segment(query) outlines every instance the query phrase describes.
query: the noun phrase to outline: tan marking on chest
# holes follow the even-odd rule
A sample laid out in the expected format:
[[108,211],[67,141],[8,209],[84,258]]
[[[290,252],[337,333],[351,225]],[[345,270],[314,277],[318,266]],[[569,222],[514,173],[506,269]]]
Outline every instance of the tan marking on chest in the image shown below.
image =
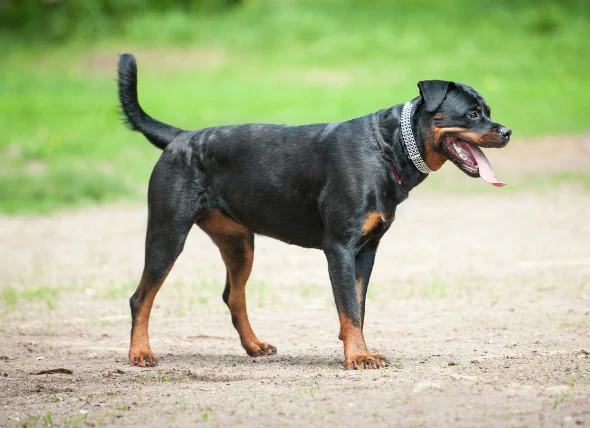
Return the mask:
[[379,212],[375,211],[371,211],[373,212],[368,213],[363,223],[362,230],[362,235],[366,235],[376,229],[381,223],[386,222],[386,218],[384,213]]

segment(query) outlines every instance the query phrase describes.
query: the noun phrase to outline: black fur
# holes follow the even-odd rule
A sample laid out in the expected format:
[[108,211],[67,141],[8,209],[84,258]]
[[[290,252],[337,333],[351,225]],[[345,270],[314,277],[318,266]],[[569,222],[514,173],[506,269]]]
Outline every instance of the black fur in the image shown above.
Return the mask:
[[452,83],[450,82],[438,80],[428,80],[419,82],[418,86],[427,111],[432,112],[436,111],[442,103]]
[[[137,98],[136,64],[132,55],[121,55],[119,67],[119,92],[124,113],[132,129],[140,131],[163,152],[153,171],[149,189],[149,221],[146,246],[146,273],[161,278],[165,277],[164,271],[179,254],[191,225],[213,211],[218,211],[243,226],[251,233],[269,236],[291,244],[323,250],[327,259],[329,272],[338,312],[356,326],[362,326],[364,315],[364,300],[379,241],[392,224],[397,205],[407,198],[410,191],[427,177],[415,168],[401,139],[400,122],[402,104],[344,122],[314,124],[298,126],[253,124],[214,127],[192,131],[184,131],[151,118],[140,107]],[[440,142],[431,140],[433,124],[465,127],[476,132],[485,132],[496,135],[500,125],[491,122],[486,102],[471,87],[440,81],[419,82],[421,96],[413,99],[412,128],[423,158],[426,143],[441,154]],[[487,115],[478,124],[463,117],[477,102]],[[365,222],[371,213],[382,213],[382,221],[367,231]],[[356,280],[362,281],[361,297],[357,299]],[[230,290],[228,282],[222,298],[227,303]],[[434,114],[443,112],[444,119],[436,118]]]
[[158,121],[147,115],[139,105],[137,91],[137,68],[134,56],[129,54],[124,54],[120,56],[118,71],[119,93],[119,97],[126,124],[133,130],[142,132],[151,143],[162,150],[177,136],[182,132],[182,130]]

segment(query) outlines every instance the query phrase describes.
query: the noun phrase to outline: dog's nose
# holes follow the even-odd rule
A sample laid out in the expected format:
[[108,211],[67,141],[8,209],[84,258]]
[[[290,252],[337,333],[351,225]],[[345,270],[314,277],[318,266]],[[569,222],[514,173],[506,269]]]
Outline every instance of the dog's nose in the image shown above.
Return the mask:
[[512,130],[509,128],[505,127],[501,127],[499,130],[499,132],[503,139],[508,140],[510,137],[512,133]]

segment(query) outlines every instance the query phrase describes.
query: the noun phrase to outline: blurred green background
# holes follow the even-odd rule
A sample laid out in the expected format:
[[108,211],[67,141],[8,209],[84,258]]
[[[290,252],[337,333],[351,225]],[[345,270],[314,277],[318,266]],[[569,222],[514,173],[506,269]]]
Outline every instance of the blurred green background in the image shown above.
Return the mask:
[[[417,95],[416,83],[423,79],[445,79],[471,84],[483,94],[492,107],[494,118],[514,129],[513,145],[528,137],[549,134],[573,134],[589,129],[590,97],[590,2],[583,0],[364,1],[353,0],[0,0],[0,211],[12,213],[41,212],[91,202],[144,198],[150,171],[160,153],[139,135],[124,129],[119,118],[115,76],[117,53],[135,52],[139,65],[139,93],[143,108],[158,119],[186,129],[243,122],[301,123],[345,120],[403,102]],[[565,172],[554,179],[581,181],[588,188],[590,181],[587,173],[569,174]]]

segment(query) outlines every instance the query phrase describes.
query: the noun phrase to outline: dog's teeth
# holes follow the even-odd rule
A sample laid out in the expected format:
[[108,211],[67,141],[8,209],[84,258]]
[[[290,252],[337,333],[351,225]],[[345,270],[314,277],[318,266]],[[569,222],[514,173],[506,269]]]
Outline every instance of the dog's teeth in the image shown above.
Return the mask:
[[459,154],[463,154],[463,149],[459,146],[454,143],[453,142],[453,146],[457,153]]

